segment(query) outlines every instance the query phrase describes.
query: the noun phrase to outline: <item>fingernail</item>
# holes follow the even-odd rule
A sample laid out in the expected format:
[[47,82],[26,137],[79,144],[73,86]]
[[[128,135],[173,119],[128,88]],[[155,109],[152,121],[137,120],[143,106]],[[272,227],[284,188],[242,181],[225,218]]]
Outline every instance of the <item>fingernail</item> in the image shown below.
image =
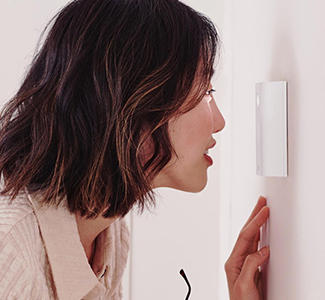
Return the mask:
[[266,247],[262,249],[261,248],[260,252],[262,256],[266,256],[268,253],[268,247]]

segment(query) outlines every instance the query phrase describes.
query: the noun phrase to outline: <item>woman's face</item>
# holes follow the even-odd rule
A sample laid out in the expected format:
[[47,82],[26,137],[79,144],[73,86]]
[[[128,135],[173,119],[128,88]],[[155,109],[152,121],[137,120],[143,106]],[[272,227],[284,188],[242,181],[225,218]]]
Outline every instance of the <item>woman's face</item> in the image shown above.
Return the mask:
[[188,112],[179,116],[172,118],[169,122],[169,130],[170,138],[178,157],[174,156],[166,166],[157,176],[154,181],[154,187],[169,187],[184,191],[193,192],[199,192],[204,188],[207,182],[207,168],[213,164],[211,157],[207,155],[207,150],[215,146],[216,142],[213,138],[211,134],[221,131],[225,125],[225,121],[216,104],[211,91],[212,88],[211,83],[205,96],[197,106]]

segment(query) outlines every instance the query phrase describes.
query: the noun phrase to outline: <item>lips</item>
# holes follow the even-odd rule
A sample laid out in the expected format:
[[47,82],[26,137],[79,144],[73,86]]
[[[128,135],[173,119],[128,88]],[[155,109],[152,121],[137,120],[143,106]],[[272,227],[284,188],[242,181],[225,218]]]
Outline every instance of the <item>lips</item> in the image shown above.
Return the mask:
[[212,145],[208,147],[206,151],[203,153],[208,154],[208,150],[213,148],[216,144],[216,141],[214,141]]
[[213,160],[210,156],[205,153],[204,156],[204,157],[211,167],[212,164],[213,166]]
[[206,160],[209,164],[210,165],[214,164],[213,163],[213,159],[208,155],[209,151],[209,149],[213,148],[216,144],[216,141],[214,141],[214,143],[209,147],[208,148],[208,149],[204,151],[204,156]]

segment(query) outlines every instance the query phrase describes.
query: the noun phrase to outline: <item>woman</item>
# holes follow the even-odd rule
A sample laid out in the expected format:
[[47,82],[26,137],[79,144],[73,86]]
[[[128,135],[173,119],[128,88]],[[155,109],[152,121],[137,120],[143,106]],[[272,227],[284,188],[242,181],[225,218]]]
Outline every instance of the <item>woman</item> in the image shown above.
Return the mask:
[[[136,205],[142,210],[154,202],[153,188],[168,187],[191,192],[203,190],[207,180],[207,169],[212,163],[206,151],[215,144],[212,134],[221,131],[225,124],[213,98],[211,80],[215,58],[218,53],[219,38],[214,26],[208,19],[176,0],[76,0],[67,5],[58,15],[18,92],[5,107],[1,116],[0,167],[3,180],[0,215],[0,299],[122,299],[121,280],[127,259],[129,236],[123,217]],[[257,252],[258,232],[268,215],[265,199],[261,198],[242,232],[226,265],[231,299],[260,299],[257,281],[258,267],[268,258],[268,249]]]

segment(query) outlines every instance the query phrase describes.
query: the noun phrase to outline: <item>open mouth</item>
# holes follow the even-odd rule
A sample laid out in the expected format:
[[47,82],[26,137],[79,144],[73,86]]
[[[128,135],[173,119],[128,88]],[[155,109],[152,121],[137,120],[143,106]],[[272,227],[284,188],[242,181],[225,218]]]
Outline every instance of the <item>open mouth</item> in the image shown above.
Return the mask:
[[209,164],[210,165],[214,164],[213,163],[213,159],[208,155],[209,153],[209,149],[213,148],[216,144],[216,142],[214,142],[213,145],[206,150],[204,152],[204,156],[206,160]]
[[210,166],[213,165],[213,159],[208,155],[208,151],[207,149],[204,153],[204,156],[206,160],[209,164]]

